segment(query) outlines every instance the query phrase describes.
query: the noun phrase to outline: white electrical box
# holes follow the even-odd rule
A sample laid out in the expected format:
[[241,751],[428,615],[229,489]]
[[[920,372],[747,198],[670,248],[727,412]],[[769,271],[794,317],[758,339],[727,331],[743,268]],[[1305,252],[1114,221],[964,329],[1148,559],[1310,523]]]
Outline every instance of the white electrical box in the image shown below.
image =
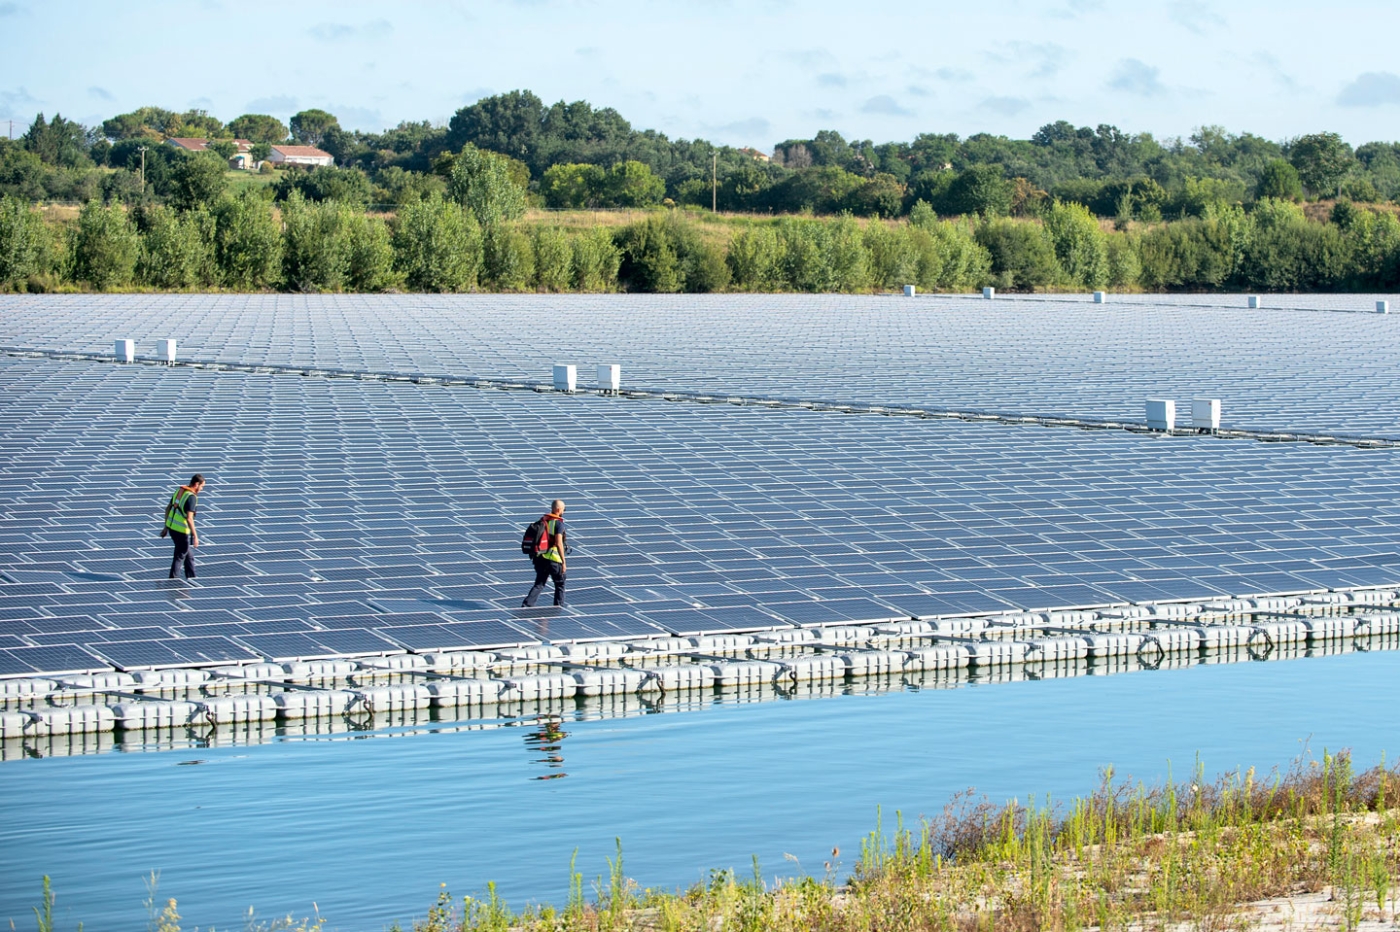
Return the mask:
[[159,348],[160,358],[168,364],[172,364],[176,361],[177,351],[177,341],[174,339],[163,339],[159,341]]
[[1146,402],[1146,416],[1148,427],[1155,430],[1172,431],[1175,427],[1176,412],[1174,400],[1148,398]]
[[576,365],[557,364],[553,365],[553,386],[556,391],[575,393],[577,385],[577,369]]
[[1199,398],[1192,398],[1192,424],[1194,428],[1216,431],[1220,430],[1221,412],[1221,403],[1219,399]]
[[114,341],[114,355],[118,362],[130,363],[134,362],[134,340],[126,339],[119,339]]
[[[599,389],[609,392],[616,392],[620,390],[620,364],[599,364],[597,368],[597,383]],[[556,373],[556,383],[558,377]]]
[[995,287],[988,286],[983,288],[982,292],[984,299],[995,299]]

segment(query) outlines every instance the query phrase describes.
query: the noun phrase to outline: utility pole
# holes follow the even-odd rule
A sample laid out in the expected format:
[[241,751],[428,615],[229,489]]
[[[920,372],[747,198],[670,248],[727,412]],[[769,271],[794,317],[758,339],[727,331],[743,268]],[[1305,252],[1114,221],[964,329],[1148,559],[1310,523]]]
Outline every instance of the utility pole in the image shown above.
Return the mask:
[[712,213],[717,213],[717,151],[712,152]]
[[140,180],[140,184],[141,196],[144,198],[145,191],[144,186],[145,159],[147,147],[143,145],[138,147],[141,157]]

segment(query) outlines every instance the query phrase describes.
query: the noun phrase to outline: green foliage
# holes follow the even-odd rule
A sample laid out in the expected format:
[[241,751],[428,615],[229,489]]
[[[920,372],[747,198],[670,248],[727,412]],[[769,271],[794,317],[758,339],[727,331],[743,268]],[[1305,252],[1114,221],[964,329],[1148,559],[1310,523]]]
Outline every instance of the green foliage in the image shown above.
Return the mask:
[[282,239],[280,227],[273,215],[271,206],[251,191],[245,191],[237,197],[222,199],[213,209],[215,221],[215,256],[223,285],[244,290],[258,290],[277,286],[281,276],[282,254]]
[[683,219],[679,213],[672,213],[667,219],[667,230],[676,250],[679,267],[679,275],[684,290],[693,293],[721,292],[729,286],[731,275],[723,251],[705,239],[693,223]]
[[349,264],[346,273],[346,289],[358,292],[380,292],[396,287],[400,282],[400,277],[394,270],[394,256],[388,224],[381,218],[369,216],[354,212],[351,216],[347,232]]
[[191,210],[211,207],[223,194],[227,185],[226,173],[227,161],[212,152],[184,153],[176,158],[171,176],[170,204],[179,210]]
[[569,163],[551,166],[544,172],[540,187],[548,207],[564,209],[602,206],[599,200],[605,171],[596,165]]
[[275,144],[285,142],[289,132],[287,126],[275,117],[262,114],[243,114],[229,123],[227,129],[236,138],[245,139],[254,143]]
[[1005,178],[1002,168],[994,165],[974,165],[961,172],[951,180],[941,199],[941,204],[935,204],[935,208],[943,215],[976,215],[984,217],[996,217],[1005,216],[1011,208],[1013,184]]
[[153,204],[136,212],[136,220],[141,233],[141,249],[136,272],[142,283],[155,288],[180,290],[207,287],[217,283],[218,271],[214,256],[214,218],[209,212],[201,210],[178,212],[168,207]]
[[309,169],[291,168],[284,170],[273,189],[275,198],[280,201],[287,200],[295,191],[308,201],[334,201],[355,206],[362,209],[371,202],[373,193],[370,181],[362,171],[353,168],[345,169],[332,166],[316,166]]
[[1059,280],[1063,273],[1058,263],[1053,243],[1045,227],[1038,223],[996,219],[982,223],[976,230],[976,241],[985,248],[990,256],[990,271],[998,288],[1008,291],[1029,291],[1050,285]]
[[1125,234],[1107,236],[1106,245],[1108,272],[1107,286],[1117,290],[1129,290],[1138,286],[1141,268],[1135,239]]
[[833,221],[785,219],[778,226],[778,237],[782,252],[780,263],[785,285],[793,290],[812,292],[864,291],[870,287],[870,281],[860,227],[852,218],[846,216]]
[[782,255],[778,238],[771,226],[750,226],[743,227],[731,237],[726,258],[729,266],[733,286],[740,291],[761,292],[773,290],[780,284],[780,263]]
[[916,282],[918,270],[918,252],[908,226],[903,224],[895,225],[883,222],[872,222],[866,228],[863,235],[863,244],[867,254],[870,282],[878,289],[897,289],[903,285]]
[[1242,183],[1223,179],[1186,177],[1181,188],[1173,194],[1166,205],[1166,212],[1180,218],[1208,218],[1220,215],[1241,204],[1245,196],[1245,190]]
[[533,247],[535,262],[535,287],[539,290],[549,292],[563,292],[569,290],[573,280],[572,251],[568,236],[557,227],[537,227],[533,235]]
[[618,286],[621,257],[621,253],[608,231],[600,227],[595,227],[573,237],[571,245],[572,249],[573,288],[581,292],[594,292],[611,291]]
[[272,144],[265,142],[256,142],[251,147],[249,153],[252,158],[255,162],[264,163],[270,159],[272,152]]
[[921,289],[932,291],[964,291],[979,288],[990,281],[991,257],[987,250],[977,242],[971,225],[968,221],[938,222],[915,215],[910,224],[909,235],[918,257],[916,282]]
[[0,199],[0,289],[21,284],[46,271],[50,260],[51,236],[41,217],[22,199],[8,196]]
[[399,211],[392,238],[396,270],[403,276],[408,289],[425,292],[459,292],[476,288],[482,262],[481,232],[474,216],[455,203],[434,194],[422,200],[404,205]]
[[774,211],[793,213],[808,212],[833,213],[842,209],[848,196],[864,184],[864,180],[859,176],[833,165],[825,165],[792,174],[784,180],[766,189],[763,194],[763,205]]
[[1162,226],[1147,231],[1139,240],[1140,284],[1151,291],[1177,290],[1215,290],[1221,288],[1234,274],[1239,244],[1236,224],[1227,221],[1191,219]]
[[92,162],[88,154],[89,142],[85,128],[56,114],[51,122],[46,121],[44,115],[40,112],[22,139],[23,147],[38,157],[43,164],[65,168],[85,168],[91,166]]
[[512,178],[508,162],[492,153],[467,143],[455,157],[448,186],[448,197],[466,209],[483,228],[520,218],[527,205],[527,192]]
[[282,257],[284,286],[290,290],[308,292],[343,290],[348,277],[350,260],[350,245],[348,232],[353,212],[348,206],[333,202],[308,202],[294,190],[281,207],[284,227]]
[[535,259],[531,238],[512,226],[503,224],[491,224],[482,227],[482,243],[483,259],[482,278],[485,285],[495,291],[524,291],[532,286],[535,273]]
[[1353,156],[1350,146],[1344,142],[1338,134],[1329,132],[1306,135],[1292,141],[1288,150],[1288,158],[1296,170],[1304,187],[1316,197],[1329,197],[1337,194],[1340,181],[1351,167]]
[[341,130],[337,118],[324,110],[316,109],[307,109],[296,114],[289,120],[290,136],[296,144],[319,147],[323,144],[328,133]]
[[1108,255],[1105,237],[1099,228],[1098,222],[1084,205],[1056,200],[1044,213],[1044,227],[1049,237],[1061,270],[1069,285],[1090,289],[1102,288],[1109,279]]
[[1264,167],[1256,187],[1256,198],[1261,199],[1269,198],[1291,200],[1301,200],[1303,193],[1302,181],[1296,168],[1287,160],[1281,158],[1271,160]]
[[654,216],[622,228],[614,238],[621,255],[619,281],[627,290],[653,293],[673,293],[681,290],[682,282],[678,256],[664,217]]
[[140,240],[125,211],[117,207],[105,207],[94,200],[82,208],[76,223],[69,231],[68,253],[70,265],[69,275],[73,281],[101,290],[109,290],[124,287],[131,283],[139,254]]
[[894,175],[882,172],[869,179],[846,195],[844,202],[844,208],[854,215],[891,218],[898,216],[902,211],[906,189]]
[[636,160],[628,160],[609,167],[600,180],[599,200],[602,205],[629,208],[654,206],[660,203],[666,191],[665,181],[653,174],[648,166]]

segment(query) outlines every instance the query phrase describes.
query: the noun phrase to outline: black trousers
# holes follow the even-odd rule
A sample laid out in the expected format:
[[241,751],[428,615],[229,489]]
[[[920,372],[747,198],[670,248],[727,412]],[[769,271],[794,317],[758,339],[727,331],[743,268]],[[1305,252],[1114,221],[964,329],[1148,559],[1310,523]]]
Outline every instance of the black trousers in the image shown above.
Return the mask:
[[548,583],[552,579],[554,587],[554,605],[563,606],[566,580],[566,573],[561,563],[537,556],[533,558],[535,573],[534,584],[522,603],[522,607],[533,607]]
[[196,578],[196,572],[193,557],[193,549],[190,545],[190,539],[188,534],[171,529],[169,533],[174,546],[174,552],[169,577],[175,579],[181,563],[183,563],[185,578]]

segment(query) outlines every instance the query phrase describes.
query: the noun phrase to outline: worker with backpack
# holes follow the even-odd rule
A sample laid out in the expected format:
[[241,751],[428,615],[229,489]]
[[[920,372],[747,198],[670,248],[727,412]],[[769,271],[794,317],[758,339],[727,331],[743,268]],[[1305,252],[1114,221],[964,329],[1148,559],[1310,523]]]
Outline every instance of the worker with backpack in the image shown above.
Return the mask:
[[554,606],[563,606],[566,580],[566,536],[563,516],[566,506],[562,500],[554,500],[551,505],[551,511],[528,526],[522,540],[522,552],[531,557],[535,572],[535,581],[522,603],[522,607],[532,607],[551,579],[554,586]]

